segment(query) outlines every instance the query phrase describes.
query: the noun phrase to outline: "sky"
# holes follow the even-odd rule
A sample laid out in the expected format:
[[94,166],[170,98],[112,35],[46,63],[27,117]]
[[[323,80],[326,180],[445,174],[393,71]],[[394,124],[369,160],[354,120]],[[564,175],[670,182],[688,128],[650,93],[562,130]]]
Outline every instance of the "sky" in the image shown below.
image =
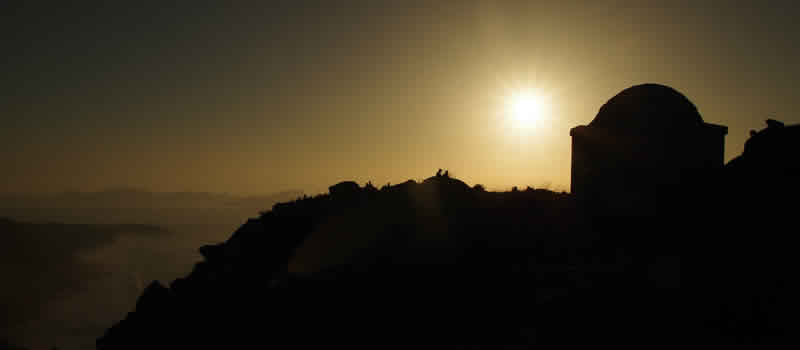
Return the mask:
[[[675,1],[666,2],[474,1],[283,1],[254,4],[198,1],[171,4],[130,2],[98,5],[6,3],[0,15],[3,51],[0,85],[0,192],[96,191],[111,187],[134,187],[154,191],[201,191],[249,195],[299,189],[311,194],[327,191],[328,186],[344,180],[382,184],[424,179],[441,167],[469,184],[484,184],[488,189],[506,190],[515,185],[569,190],[570,128],[590,122],[602,104],[626,87],[648,82],[669,85],[687,96],[698,108],[705,121],[728,126],[726,161],[741,153],[749,130],[763,128],[768,117],[791,123],[800,123],[794,82],[800,77],[797,10],[790,1]],[[508,99],[519,91],[534,91],[544,106],[536,122],[522,126],[507,114]]]

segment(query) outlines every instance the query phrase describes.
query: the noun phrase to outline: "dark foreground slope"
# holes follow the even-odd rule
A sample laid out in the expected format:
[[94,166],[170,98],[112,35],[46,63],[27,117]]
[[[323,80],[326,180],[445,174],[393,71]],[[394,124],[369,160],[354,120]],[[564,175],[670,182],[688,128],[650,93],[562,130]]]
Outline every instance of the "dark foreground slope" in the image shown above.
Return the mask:
[[793,213],[798,190],[794,161],[761,162],[762,157],[744,155],[730,165],[715,183],[702,188],[690,187],[662,206],[657,216],[597,216],[575,205],[569,195],[540,190],[494,193],[468,187],[463,182],[443,176],[381,188],[344,183],[332,187],[330,194],[277,205],[257,219],[248,220],[227,242],[199,249],[205,258],[189,275],[164,286],[154,281],[141,295],[134,310],[96,342],[99,349],[212,346],[281,348],[341,345],[376,348],[527,347],[533,345],[565,346],[610,344],[643,346],[760,344],[769,345],[797,342],[793,335],[797,286],[793,264],[794,248],[788,244],[796,229]]

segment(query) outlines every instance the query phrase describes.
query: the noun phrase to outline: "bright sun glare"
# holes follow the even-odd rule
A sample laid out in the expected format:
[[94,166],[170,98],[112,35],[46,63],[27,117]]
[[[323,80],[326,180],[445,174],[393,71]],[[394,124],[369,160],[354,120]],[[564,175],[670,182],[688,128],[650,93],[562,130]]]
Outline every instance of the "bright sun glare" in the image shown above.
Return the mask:
[[536,126],[541,120],[545,112],[545,104],[541,96],[529,90],[520,90],[510,95],[507,102],[507,111],[513,122],[516,128],[531,128]]

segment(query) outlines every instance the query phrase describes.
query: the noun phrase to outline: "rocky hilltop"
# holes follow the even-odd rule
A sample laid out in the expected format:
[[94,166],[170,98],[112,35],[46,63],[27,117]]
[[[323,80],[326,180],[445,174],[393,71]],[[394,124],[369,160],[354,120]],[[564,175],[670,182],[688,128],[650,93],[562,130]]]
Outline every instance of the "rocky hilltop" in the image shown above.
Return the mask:
[[[798,191],[798,147],[779,158],[765,146],[731,161],[714,186],[699,188],[688,185],[655,215],[596,214],[577,205],[569,194],[531,188],[493,193],[440,174],[419,183],[413,181],[380,187],[344,182],[330,187],[330,193],[279,204],[241,226],[227,241],[199,248],[203,258],[189,275],[166,286],[154,281],[143,291],[134,310],[97,340],[97,349],[221,347],[276,347],[346,346],[362,348],[490,348],[541,345],[573,346],[602,344],[660,346],[694,344],[698,345],[779,344],[793,342],[790,323],[797,286],[792,268],[793,249],[787,244],[797,229],[792,214]],[[786,132],[761,131],[759,135],[794,138]],[[754,141],[751,145],[786,145],[788,141]]]

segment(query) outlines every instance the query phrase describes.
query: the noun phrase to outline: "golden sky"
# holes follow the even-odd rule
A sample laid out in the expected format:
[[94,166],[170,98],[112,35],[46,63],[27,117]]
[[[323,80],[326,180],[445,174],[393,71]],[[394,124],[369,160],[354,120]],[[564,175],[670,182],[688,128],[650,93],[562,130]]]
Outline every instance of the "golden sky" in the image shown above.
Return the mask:
[[[590,121],[604,102],[628,86],[649,82],[672,86],[694,102],[706,122],[727,125],[726,160],[740,153],[750,129],[761,129],[768,117],[796,124],[800,119],[794,83],[800,72],[796,12],[789,1],[717,2],[635,2],[437,1],[344,1],[289,1],[260,7],[188,3],[184,6],[109,5],[99,8],[54,8],[30,4],[3,11],[4,73],[0,109],[4,127],[0,131],[1,192],[88,190],[130,186],[157,191],[200,191],[260,194],[296,188],[314,194],[343,179],[382,184],[429,177],[441,167],[470,184],[480,183],[498,191],[515,185],[569,189],[570,128]],[[519,91],[533,91],[546,105],[536,124],[522,126],[507,115],[508,99]]]

